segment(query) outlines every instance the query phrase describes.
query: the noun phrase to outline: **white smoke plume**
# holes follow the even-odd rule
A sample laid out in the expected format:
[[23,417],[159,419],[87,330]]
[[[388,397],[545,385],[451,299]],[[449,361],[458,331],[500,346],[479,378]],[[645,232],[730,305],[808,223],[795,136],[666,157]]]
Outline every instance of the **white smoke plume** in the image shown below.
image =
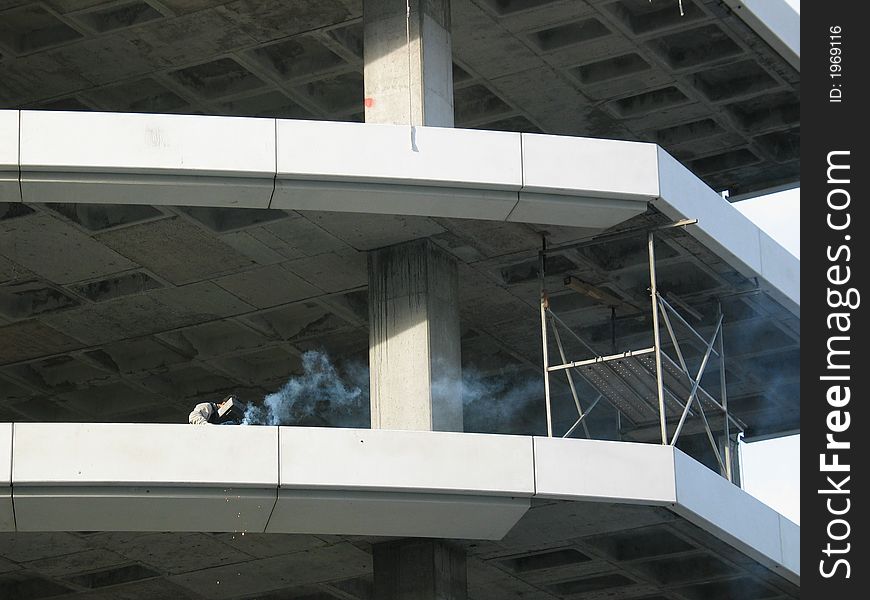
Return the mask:
[[369,381],[367,368],[352,363],[339,370],[324,352],[308,351],[302,355],[303,374],[291,377],[281,389],[264,397],[261,405],[249,405],[242,424],[253,425],[318,425],[352,427],[364,427],[369,423],[368,413]]
[[463,402],[464,428],[466,432],[522,434],[536,432],[542,422],[543,408],[543,385],[540,378],[530,377],[529,373],[513,368],[503,369],[496,373],[485,374],[472,367],[463,368],[460,388]]
[[[291,377],[279,391],[266,395],[261,404],[249,404],[242,424],[250,425],[301,425],[351,427],[368,427],[370,423],[369,402],[369,371],[367,365],[352,363],[336,366],[324,352],[309,351],[302,355],[303,374]],[[459,386],[454,380],[435,381],[432,386],[438,390],[460,390],[462,395],[465,431],[500,433],[531,433],[539,429],[543,407],[541,381],[518,369],[504,369],[497,373],[484,374],[473,368],[465,367]]]

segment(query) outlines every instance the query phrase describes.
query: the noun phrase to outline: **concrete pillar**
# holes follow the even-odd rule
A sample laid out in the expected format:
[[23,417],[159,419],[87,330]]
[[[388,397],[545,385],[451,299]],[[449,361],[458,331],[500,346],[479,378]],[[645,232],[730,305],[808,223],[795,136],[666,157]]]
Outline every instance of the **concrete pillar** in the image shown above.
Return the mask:
[[371,428],[418,430],[463,431],[461,394],[460,331],[458,307],[458,271],[455,259],[426,238],[373,251],[368,256],[370,347]]
[[365,122],[370,123],[404,124],[449,127],[454,126],[451,38],[450,33],[450,0],[411,0],[407,5],[405,0],[364,0],[364,72]]
[[374,600],[465,600],[467,596],[467,580],[466,557],[463,549],[450,546],[439,540],[423,539],[407,539],[381,543],[373,545],[374,587]]

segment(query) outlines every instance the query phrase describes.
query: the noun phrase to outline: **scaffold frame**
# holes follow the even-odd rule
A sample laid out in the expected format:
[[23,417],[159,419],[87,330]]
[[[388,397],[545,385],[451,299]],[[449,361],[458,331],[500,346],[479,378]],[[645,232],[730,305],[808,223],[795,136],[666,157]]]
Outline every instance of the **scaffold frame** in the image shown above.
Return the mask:
[[[706,339],[657,289],[655,244],[657,232],[698,223],[693,219],[686,219],[650,228],[636,229],[549,248],[545,242],[539,254],[540,308],[544,386],[548,437],[554,437],[550,376],[555,373],[564,372],[578,418],[561,437],[569,437],[581,426],[586,438],[591,438],[587,418],[602,399],[616,409],[619,420],[626,419],[638,426],[655,423],[659,426],[662,445],[676,446],[688,417],[700,418],[722,475],[732,482],[731,438],[732,424],[739,433],[746,427],[728,412],[723,331],[724,315],[719,301],[714,332]],[[601,355],[552,310],[546,285],[547,255],[572,249],[600,244],[646,234],[649,277],[650,308],[652,319],[653,346]],[[696,374],[690,370],[671,319],[677,322],[704,347],[703,355]],[[700,384],[713,356],[718,359],[720,392],[718,400]],[[569,360],[562,339],[560,328],[592,354],[592,358]],[[723,414],[723,452],[719,447],[707,415],[710,410]],[[584,410],[574,375],[582,379],[597,392],[597,396]],[[555,342],[561,362],[550,362],[550,334]],[[672,345],[676,359],[663,349],[663,327]],[[668,421],[678,420],[673,432],[669,431]],[[615,319],[615,306],[611,305],[611,316]],[[603,301],[619,301],[618,299],[598,298]]]

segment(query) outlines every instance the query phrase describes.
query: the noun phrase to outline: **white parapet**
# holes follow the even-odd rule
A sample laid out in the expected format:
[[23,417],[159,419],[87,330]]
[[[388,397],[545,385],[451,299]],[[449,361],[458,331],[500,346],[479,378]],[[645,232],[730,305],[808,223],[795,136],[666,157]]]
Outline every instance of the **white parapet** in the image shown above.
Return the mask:
[[20,161],[22,194],[25,202],[76,202],[267,208],[272,194],[275,168],[274,120],[203,116],[148,114],[21,111],[20,135],[21,145]]
[[622,503],[636,503],[673,506],[676,500],[673,447],[664,445],[608,441],[534,437],[536,497],[574,500],[586,498],[595,501],[607,500]]
[[283,426],[280,431],[280,486],[277,503],[267,532],[330,533],[483,539],[501,539],[528,509],[534,490],[534,464],[531,438],[514,436],[356,429],[291,428]]
[[19,111],[6,111],[0,110],[0,202],[17,202],[21,201],[19,182]]
[[517,203],[517,193],[522,186],[520,133],[481,131],[446,128],[290,120],[277,120],[277,179],[272,208],[282,208],[384,213],[505,220]]
[[800,577],[799,548],[800,529],[762,502],[735,486],[679,450],[674,450],[674,468],[676,487],[676,497],[675,512],[703,529],[716,535],[749,556],[777,570],[788,579],[795,581]]
[[0,531],[15,531],[15,524],[12,497],[12,457],[13,423],[0,423]]
[[264,531],[275,502],[278,470],[278,433],[276,427],[226,427],[177,425],[119,424],[20,423],[15,425],[12,466],[16,523],[18,531],[121,530],[154,531]]
[[608,227],[645,211],[646,203],[658,197],[658,177],[655,144],[588,138],[533,134],[522,134],[522,152],[523,186],[518,203],[509,220],[517,222],[537,222],[538,214],[546,217],[546,223],[588,227]]

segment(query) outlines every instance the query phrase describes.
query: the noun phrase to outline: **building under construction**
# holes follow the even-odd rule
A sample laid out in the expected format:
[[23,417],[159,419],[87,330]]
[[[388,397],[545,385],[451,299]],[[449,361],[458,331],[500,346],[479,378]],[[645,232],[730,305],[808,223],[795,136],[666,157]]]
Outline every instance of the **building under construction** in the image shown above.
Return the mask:
[[[782,0],[43,0],[0,2],[0,598],[150,599],[777,600],[800,597],[800,528],[741,489],[737,442],[799,431],[799,262],[728,203],[799,184],[799,16]],[[192,406],[235,394],[249,407],[242,426],[187,425]]]

